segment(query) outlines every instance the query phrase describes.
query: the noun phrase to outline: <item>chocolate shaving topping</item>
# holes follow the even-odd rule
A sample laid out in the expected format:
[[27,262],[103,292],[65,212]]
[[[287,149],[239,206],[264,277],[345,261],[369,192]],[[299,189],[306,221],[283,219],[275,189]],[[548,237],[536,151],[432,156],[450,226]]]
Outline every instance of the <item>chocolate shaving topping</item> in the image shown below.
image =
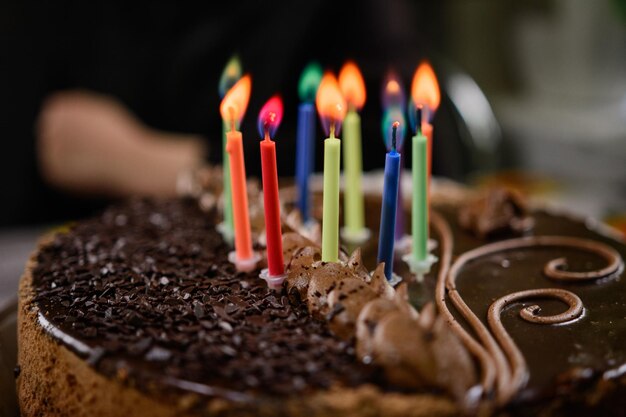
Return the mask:
[[258,278],[258,271],[248,274],[237,273],[226,259],[229,249],[215,230],[215,214],[202,212],[194,200],[160,201],[136,199],[107,209],[99,216],[79,223],[68,232],[59,234],[40,251],[34,273],[35,299],[41,311],[52,324],[92,348],[87,361],[103,374],[129,381],[141,389],[150,390],[182,381],[204,384],[208,393],[240,392],[248,394],[289,395],[335,386],[354,386],[366,383],[378,383],[376,369],[362,365],[355,355],[353,345],[333,335],[325,321],[313,319],[303,304],[290,302],[288,297],[268,290],[265,282]]

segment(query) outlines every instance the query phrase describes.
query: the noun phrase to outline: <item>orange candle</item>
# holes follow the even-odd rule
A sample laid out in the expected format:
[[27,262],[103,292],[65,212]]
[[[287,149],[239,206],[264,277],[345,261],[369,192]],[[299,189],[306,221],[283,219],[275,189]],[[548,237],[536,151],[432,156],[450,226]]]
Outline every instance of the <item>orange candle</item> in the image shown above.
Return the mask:
[[431,176],[432,172],[432,151],[433,129],[433,125],[427,122],[428,121],[423,121],[421,125],[422,130],[422,134],[427,138],[427,166],[428,184],[430,185]]
[[253,257],[250,222],[249,218],[246,176],[244,158],[242,138],[242,132],[236,131],[233,123],[231,129],[227,134],[227,141],[226,150],[229,154],[231,181],[231,187],[233,206],[233,211],[235,234],[235,249],[238,260],[246,260]]
[[229,155],[234,226],[236,263],[239,269],[253,269],[256,263],[242,267],[237,263],[242,261],[242,265],[256,257],[253,251],[248,206],[247,186],[242,138],[242,133],[236,130],[236,125],[241,122],[248,103],[251,86],[250,76],[246,75],[237,82],[228,92],[222,101],[220,109],[223,119],[228,121],[231,130],[226,133],[226,150]]

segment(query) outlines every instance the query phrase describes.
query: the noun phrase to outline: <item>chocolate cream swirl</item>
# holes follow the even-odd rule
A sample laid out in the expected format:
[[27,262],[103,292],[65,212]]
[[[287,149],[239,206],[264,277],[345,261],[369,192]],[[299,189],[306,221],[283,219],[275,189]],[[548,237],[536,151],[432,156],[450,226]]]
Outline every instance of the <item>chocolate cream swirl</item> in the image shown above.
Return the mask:
[[[618,252],[602,243],[585,239],[559,236],[533,236],[501,241],[479,247],[464,253],[452,263],[453,239],[449,226],[439,214],[433,212],[431,217],[432,225],[440,239],[441,253],[441,261],[436,288],[436,303],[441,313],[446,319],[451,328],[481,365],[481,385],[486,393],[494,393],[497,404],[502,405],[510,401],[528,380],[528,367],[521,352],[502,324],[501,313],[508,305],[528,299],[547,298],[560,300],[569,306],[564,313],[548,316],[538,316],[540,309],[538,305],[533,305],[520,310],[520,316],[526,321],[539,324],[555,324],[571,322],[583,314],[583,304],[578,296],[567,290],[552,288],[519,291],[500,298],[491,305],[488,311],[488,329],[466,304],[456,287],[456,280],[465,265],[482,257],[510,250],[541,247],[567,247],[589,252],[598,255],[606,260],[607,265],[599,270],[580,272],[563,270],[567,263],[565,258],[554,259],[545,265],[543,272],[549,279],[563,281],[595,280],[610,277],[619,272],[623,266],[623,262]],[[463,317],[476,336],[475,338],[457,322],[448,307],[447,298]]]
[[436,311],[432,303],[426,306],[419,312],[409,303],[407,287],[404,283],[395,289],[391,287],[385,277],[382,262],[371,274],[364,266],[358,249],[349,257],[342,253],[339,262],[322,262],[320,248],[313,242],[296,233],[289,233],[284,236],[284,249],[288,275],[286,282],[286,291],[293,303],[305,303],[311,315],[327,322],[332,332],[340,338],[355,341],[356,353],[361,361],[381,368],[388,382],[393,386],[414,390],[433,388],[449,393],[464,410],[471,410],[477,405],[479,397],[475,388],[479,385],[475,367],[468,351],[456,336],[449,331],[445,321]]

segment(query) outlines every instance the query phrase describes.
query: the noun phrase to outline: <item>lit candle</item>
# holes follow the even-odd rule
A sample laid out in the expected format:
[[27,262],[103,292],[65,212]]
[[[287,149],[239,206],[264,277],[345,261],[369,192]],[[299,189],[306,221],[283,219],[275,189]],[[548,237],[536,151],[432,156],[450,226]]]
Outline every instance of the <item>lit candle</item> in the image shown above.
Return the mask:
[[309,178],[314,169],[315,161],[315,145],[313,139],[315,135],[315,109],[314,105],[315,97],[322,75],[321,67],[316,63],[310,63],[303,71],[299,81],[298,90],[301,103],[298,109],[297,136],[296,169],[296,183],[298,195],[297,206],[302,216],[303,223],[307,223],[310,219],[310,205]]
[[251,86],[250,76],[246,75],[237,82],[228,92],[222,101],[220,109],[223,118],[229,121],[231,130],[227,132],[227,140],[226,149],[229,156],[235,239],[235,253],[230,258],[241,271],[251,271],[256,267],[257,255],[253,252],[251,235],[250,222],[248,211],[248,201],[244,155],[242,139],[242,133],[236,130],[236,123],[241,121],[247,107]]
[[[432,151],[433,129],[432,120],[441,100],[439,87],[437,79],[433,69],[427,61],[422,61],[418,67],[413,77],[411,91],[413,106],[418,106],[422,106],[423,110],[423,120],[420,121],[422,133],[427,137],[427,166],[428,183],[429,187],[432,174]],[[413,107],[408,111],[411,118],[415,115]]]
[[[432,126],[429,122],[440,102],[440,93],[436,77],[432,68],[427,62],[422,62],[414,74],[411,90],[411,102],[409,108],[410,121],[415,133],[412,139],[412,156],[413,160],[412,175],[413,190],[412,223],[412,251],[403,258],[420,281],[423,277],[423,274],[429,272],[432,264],[437,258],[428,252],[429,222],[429,189],[431,173]],[[425,136],[425,132],[429,137]]]
[[386,154],[383,191],[382,200],[382,206],[379,235],[378,257],[377,261],[386,263],[384,269],[387,280],[392,281],[394,256],[395,230],[396,216],[398,201],[398,193],[400,169],[401,155],[397,151],[397,133],[400,123],[394,120],[392,127],[390,150]]
[[[394,121],[398,121],[399,125],[396,134],[396,144],[398,153],[402,153],[405,134],[405,121],[404,110],[394,107],[384,112],[382,120],[382,131],[386,148],[391,150],[392,127]],[[394,240],[398,243],[405,238],[404,219],[404,214],[402,201],[402,192],[401,181],[404,164],[404,158],[401,158],[400,163],[400,167],[398,195],[398,203],[396,206],[396,226],[394,232]]]
[[[403,85],[400,78],[395,71],[390,70],[387,74],[383,82],[382,95],[382,105],[384,112],[383,120],[382,124],[383,138],[389,148],[388,142],[390,137],[389,128],[394,120],[400,121],[398,136],[398,151],[402,153],[402,147],[405,131],[404,127],[405,125],[404,111],[406,104],[406,99]],[[403,240],[405,236],[405,226],[402,190],[402,173],[404,170],[404,159],[401,157],[400,168],[400,183],[398,191],[398,200],[396,216],[395,241],[399,242]]]
[[342,68],[339,75],[339,85],[342,93],[347,101],[348,109],[344,122],[343,146],[344,176],[344,228],[342,237],[351,243],[363,243],[369,236],[369,230],[365,227],[363,194],[361,181],[362,173],[362,156],[361,123],[360,117],[357,111],[361,109],[365,102],[366,92],[363,78],[357,66],[352,62],[347,62]]
[[329,136],[324,142],[324,170],[323,193],[322,242],[322,260],[326,262],[337,262],[339,253],[339,190],[341,142],[334,135],[339,133],[346,111],[346,105],[335,76],[330,73],[326,73],[321,80],[316,97],[316,105],[324,130]]
[[[228,120],[222,118],[222,143],[223,157],[222,161],[223,175],[223,222],[219,228],[225,240],[232,245],[234,236],[232,203],[230,177],[230,166],[228,154],[226,150],[226,145],[227,141],[226,136],[229,127]],[[221,100],[230,89],[242,76],[242,71],[240,61],[237,55],[234,55],[228,62],[224,69],[220,78],[218,89]],[[236,127],[239,123],[237,120]]]
[[280,211],[279,193],[276,158],[276,147],[273,138],[282,118],[283,108],[282,100],[278,96],[274,96],[264,105],[259,114],[258,123],[259,132],[263,139],[260,143],[264,205],[268,271],[270,278],[284,275],[284,268]]

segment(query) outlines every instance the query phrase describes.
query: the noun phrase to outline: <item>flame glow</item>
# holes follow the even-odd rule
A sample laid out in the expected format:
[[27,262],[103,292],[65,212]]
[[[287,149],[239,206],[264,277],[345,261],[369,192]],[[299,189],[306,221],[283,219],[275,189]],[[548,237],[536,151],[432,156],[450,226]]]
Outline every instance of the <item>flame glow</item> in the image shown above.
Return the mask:
[[224,97],[230,88],[231,89],[236,82],[242,77],[242,68],[240,60],[237,55],[233,55],[227,63],[221,75],[218,86],[218,91],[221,98],[225,98]]
[[324,74],[319,86],[316,97],[316,105],[319,116],[324,129],[328,136],[331,130],[331,125],[334,125],[335,134],[339,133],[342,122],[346,114],[346,102],[340,90],[336,77],[332,73],[328,72]]
[[300,100],[306,102],[313,102],[315,99],[316,93],[323,75],[322,67],[316,62],[310,62],[304,69],[299,80],[298,89]]
[[424,61],[418,67],[413,78],[411,90],[411,97],[415,107],[422,105],[426,116],[431,121],[441,101],[439,86],[436,76],[431,66],[428,62]]
[[275,95],[266,102],[259,113],[257,126],[261,137],[267,139],[273,138],[281,122],[283,114],[283,103],[281,97],[277,95]]
[[381,96],[383,109],[387,110],[393,107],[398,107],[402,109],[405,107],[406,99],[404,87],[400,78],[395,71],[389,71],[386,76],[383,82],[383,87]]
[[220,111],[222,119],[230,123],[241,122],[242,119],[246,111],[250,96],[251,86],[251,77],[246,75],[235,83],[231,89],[227,92],[220,105]]
[[366,100],[366,93],[365,84],[361,72],[355,63],[349,60],[342,68],[339,74],[339,83],[340,89],[350,107],[358,110],[362,108]]
[[406,124],[404,112],[399,108],[394,107],[384,113],[381,125],[382,133],[385,145],[389,151],[392,147],[392,134],[394,122],[399,122],[399,125],[397,129],[396,140],[396,148],[398,152],[401,152],[403,148],[406,131]]

